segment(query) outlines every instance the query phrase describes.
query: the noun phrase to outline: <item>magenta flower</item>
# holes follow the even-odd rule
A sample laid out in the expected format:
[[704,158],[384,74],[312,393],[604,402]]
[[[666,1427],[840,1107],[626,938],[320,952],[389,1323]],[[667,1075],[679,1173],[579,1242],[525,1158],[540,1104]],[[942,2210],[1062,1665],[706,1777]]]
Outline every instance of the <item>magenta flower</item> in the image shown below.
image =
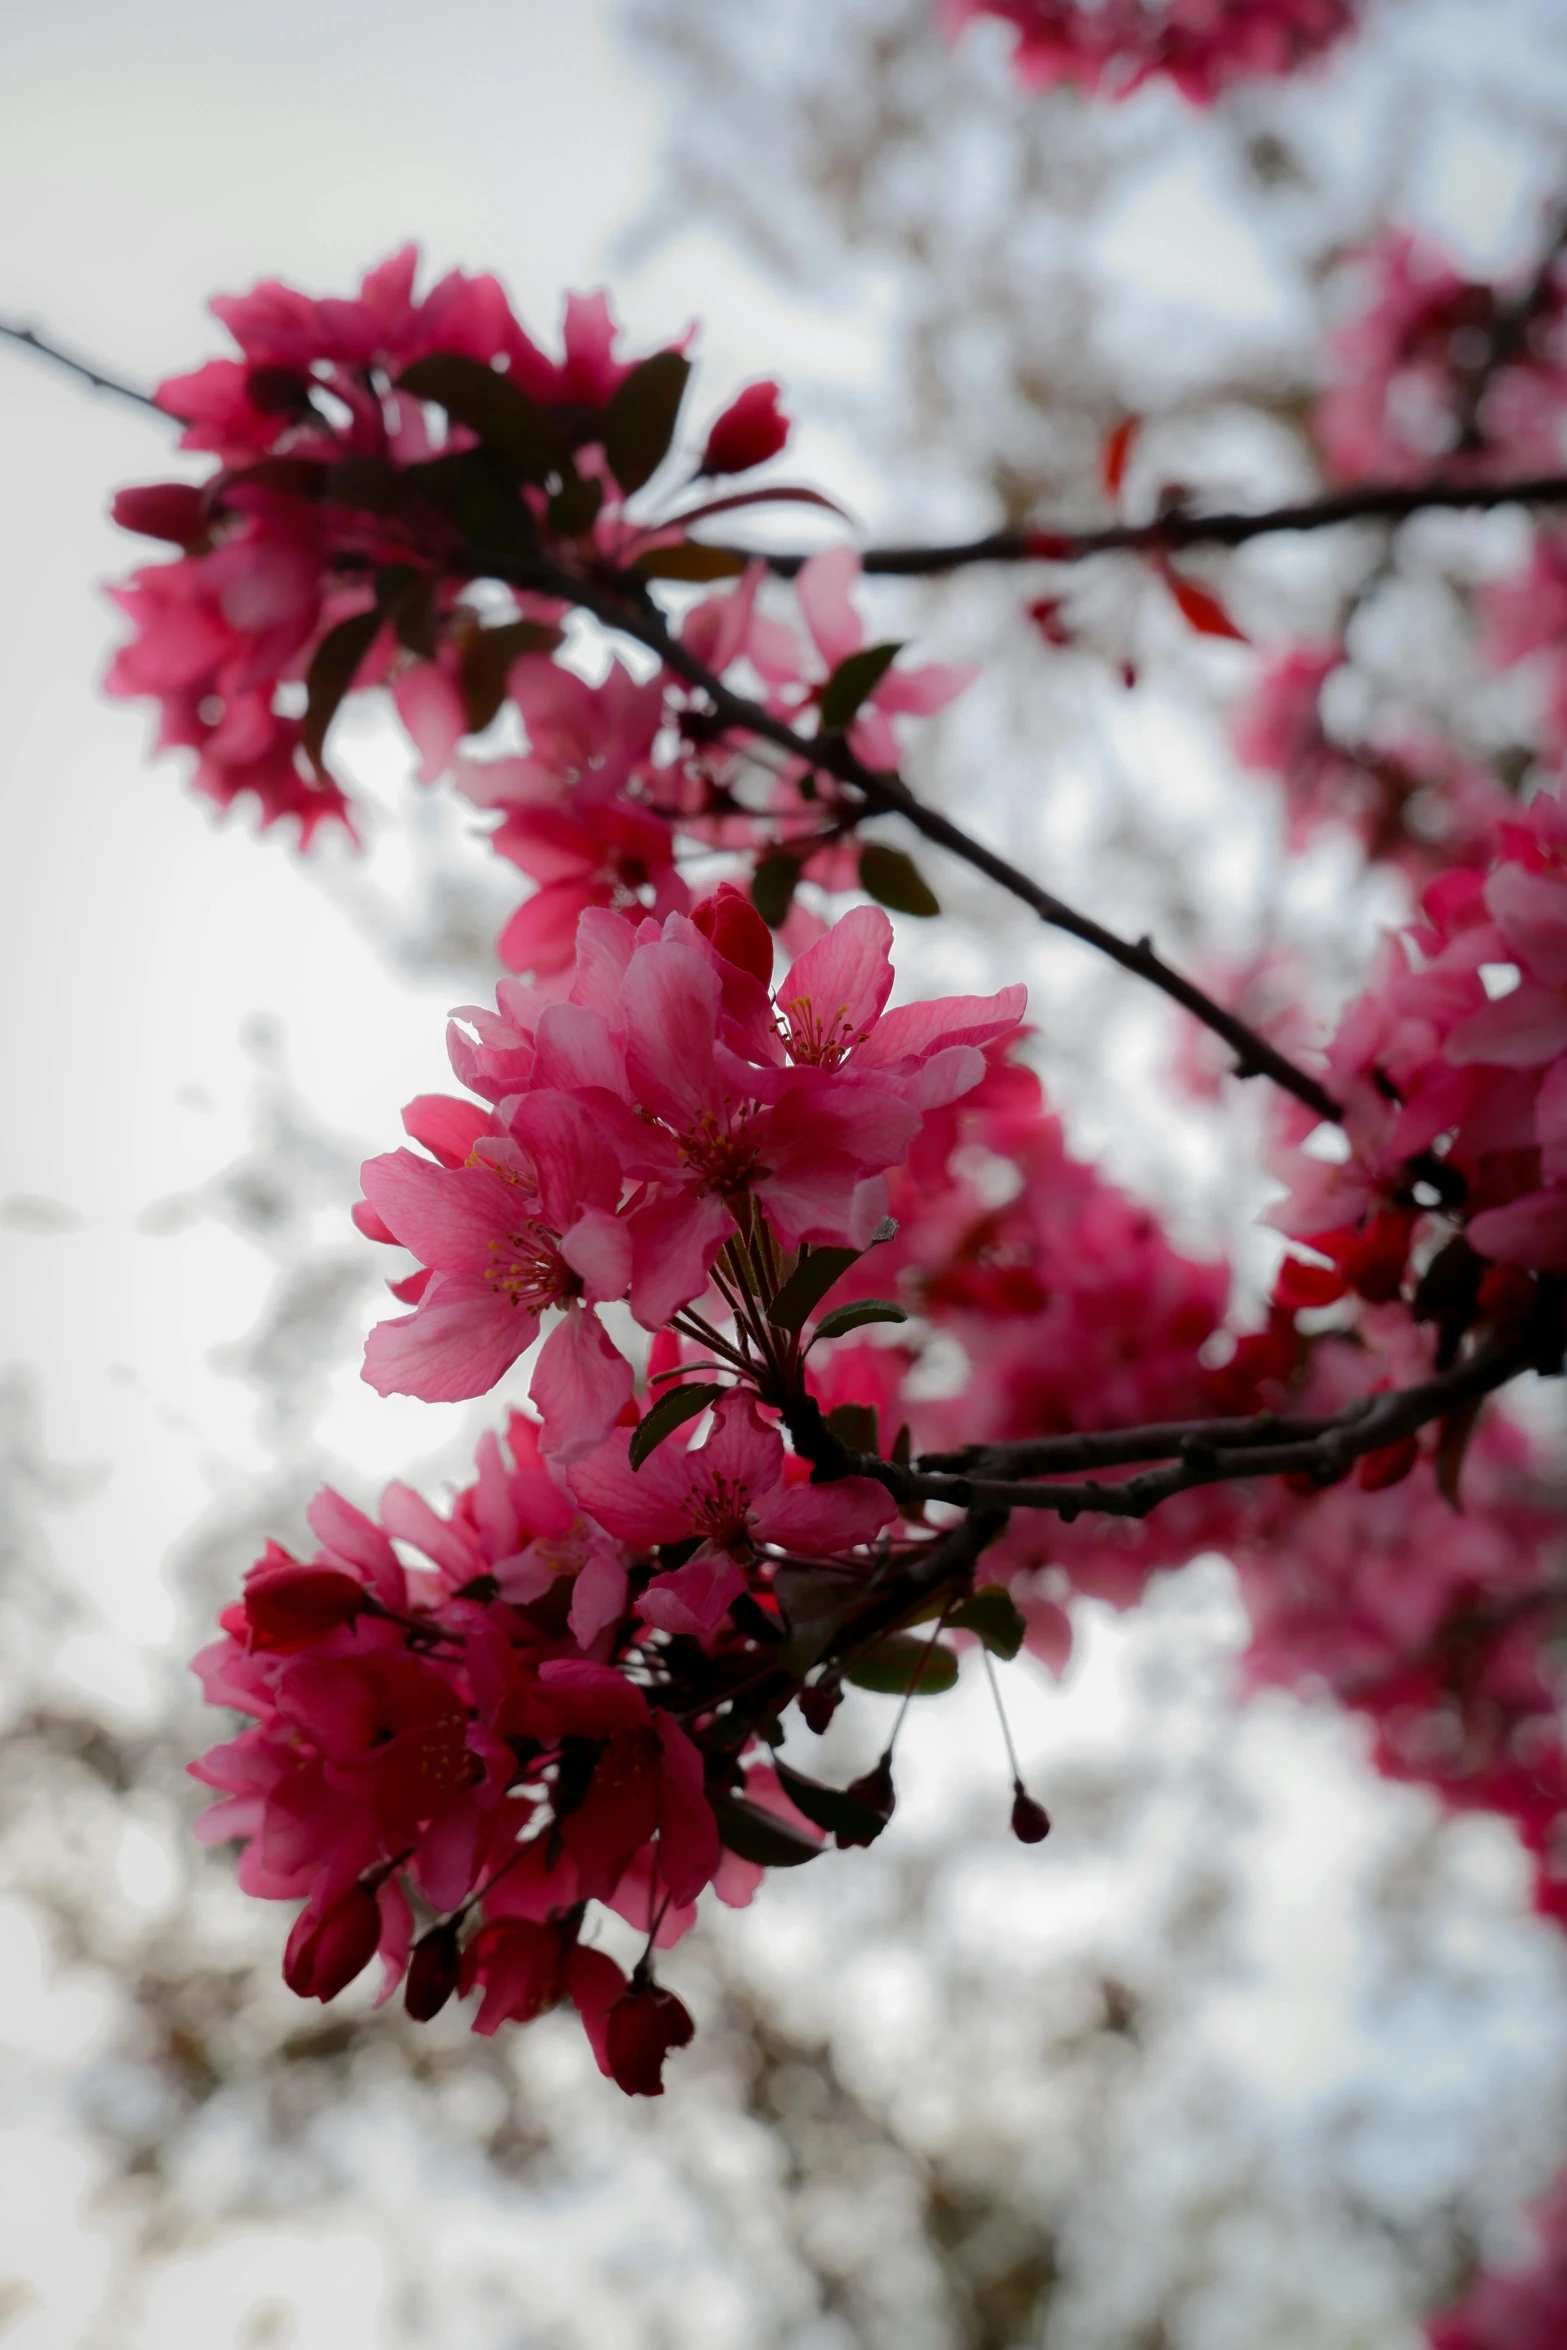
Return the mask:
[[630,1432],[616,1429],[602,1446],[573,1465],[568,1478],[579,1501],[609,1531],[637,1547],[699,1541],[702,1547],[687,1563],[650,1581],[639,1604],[643,1620],[663,1630],[710,1635],[748,1585],[735,1560],[752,1558],[761,1544],[808,1555],[836,1556],[867,1543],[898,1514],[885,1488],[873,1479],[848,1477],[823,1486],[789,1484],[782,1440],[760,1417],[750,1398],[736,1391],[715,1405],[710,1435],[700,1448],[683,1452],[667,1441],[636,1470],[629,1462]]
[[544,1091],[519,1100],[502,1135],[485,1138],[461,1167],[439,1167],[403,1149],[365,1163],[365,1195],[380,1224],[430,1270],[412,1315],[379,1325],[367,1341],[364,1376],[380,1393],[411,1393],[429,1400],[454,1400],[483,1393],[532,1345],[547,1308],[566,1309],[535,1366],[534,1387],[552,1449],[595,1442],[630,1398],[632,1372],[585,1307],[624,1294],[631,1274],[631,1236],[617,1216],[620,1172],[585,1106],[565,1094]]

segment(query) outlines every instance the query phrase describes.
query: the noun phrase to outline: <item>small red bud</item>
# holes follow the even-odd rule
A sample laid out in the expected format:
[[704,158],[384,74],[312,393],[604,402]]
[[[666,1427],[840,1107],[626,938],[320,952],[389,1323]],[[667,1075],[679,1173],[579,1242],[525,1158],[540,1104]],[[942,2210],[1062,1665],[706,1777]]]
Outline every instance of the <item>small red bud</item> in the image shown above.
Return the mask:
[[692,910],[692,921],[721,957],[756,977],[765,989],[771,986],[774,955],[772,936],[765,921],[745,893],[726,882]]
[[663,2094],[662,2068],[668,2053],[691,2042],[695,2025],[681,2001],[638,1970],[626,1992],[609,2008],[604,2039],[610,2070],[619,2087],[627,2094],[654,2096]]
[[[883,1822],[889,1821],[895,1809],[896,1797],[890,1766],[890,1757],[884,1754],[874,1769],[850,1784],[846,1791],[849,1796],[879,1815]],[[841,1829],[835,1832],[837,1845],[842,1849],[868,1844],[874,1839],[870,1836],[860,1836]]]
[[405,1986],[404,2003],[408,2013],[415,2021],[428,2021],[441,2011],[456,1989],[462,1963],[456,1922],[449,1921],[431,1929],[413,1947]]
[[308,1904],[298,1918],[286,1944],[283,1966],[284,1979],[297,1995],[328,2001],[359,1975],[375,1955],[381,1938],[382,1921],[376,1896],[362,1880],[321,1913]]
[[118,491],[111,504],[112,518],[120,528],[189,548],[205,538],[208,527],[204,494],[196,485],[172,482],[131,487]]
[[277,1545],[269,1543],[266,1554],[246,1575],[243,1604],[251,1649],[287,1655],[316,1644],[330,1633],[353,1621],[362,1612],[367,1595],[357,1579],[334,1569],[299,1564]]
[[1017,1839],[1027,1844],[1035,1844],[1043,1841],[1050,1831],[1051,1821],[1043,1806],[1027,1794],[1022,1784],[1017,1782],[1011,1814],[1011,1831]]
[[779,388],[776,382],[767,381],[746,386],[711,427],[700,470],[703,475],[733,475],[752,469],[776,455],[786,444],[790,427],[777,405]]
[[834,1683],[821,1683],[801,1688],[797,1701],[800,1712],[808,1727],[817,1735],[824,1734],[841,1702],[842,1690]]

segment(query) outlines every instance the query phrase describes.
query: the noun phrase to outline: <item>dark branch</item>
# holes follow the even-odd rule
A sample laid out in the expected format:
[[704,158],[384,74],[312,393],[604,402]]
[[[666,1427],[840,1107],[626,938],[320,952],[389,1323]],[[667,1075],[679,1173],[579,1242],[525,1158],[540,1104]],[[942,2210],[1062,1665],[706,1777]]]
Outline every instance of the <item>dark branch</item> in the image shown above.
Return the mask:
[[[1199,513],[1177,505],[1147,524],[1116,524],[1093,530],[1009,529],[950,544],[872,547],[860,558],[866,574],[925,576],[988,563],[1073,562],[1114,551],[1166,555],[1201,546],[1233,548],[1263,536],[1316,530],[1371,520],[1396,524],[1426,510],[1465,511],[1491,509],[1508,504],[1539,505],[1567,504],[1567,474],[1556,473],[1505,480],[1366,485],[1310,501],[1254,512]],[[777,576],[793,577],[808,558],[802,553],[762,553],[761,558]]]
[[868,813],[897,813],[922,835],[982,873],[1025,904],[1045,923],[1072,935],[1163,992],[1221,1038],[1235,1051],[1237,1077],[1265,1075],[1324,1119],[1338,1121],[1341,1109],[1321,1083],[1162,959],[1147,939],[1128,941],[1046,891],[1015,866],[917,798],[897,773],[872,770],[856,757],[845,736],[803,737],[759,704],[737,694],[673,636],[642,583],[623,578],[608,590],[549,566],[516,583],[574,601],[610,627],[635,638],[706,695],[721,726],[768,741],[809,766],[830,774],[859,794]]
[[94,390],[104,392],[171,421],[156,399],[139,388],[107,374],[47,340],[31,328],[0,320],[0,337],[61,368]]
[[[1466,1361],[1421,1383],[1361,1398],[1329,1420],[1296,1422],[1263,1414],[1238,1441],[1231,1422],[1191,1423],[1177,1444],[1169,1426],[1117,1433],[1123,1461],[1179,1453],[1171,1465],[1116,1483],[1041,1483],[982,1473],[998,1464],[995,1449],[977,1454],[981,1474],[948,1474],[921,1464],[914,1472],[852,1458],[852,1472],[876,1474],[900,1500],[948,1502],[967,1509],[1028,1507],[1052,1511],[1069,1521],[1086,1512],[1126,1518],[1144,1518],[1173,1495],[1209,1485],[1263,1476],[1298,1476],[1324,1486],[1335,1482],[1367,1454],[1381,1450],[1479,1400],[1541,1362],[1541,1336],[1532,1330],[1482,1345]],[[1039,1453],[1040,1446],[1005,1448],[1008,1462]],[[1084,1448],[1107,1443],[1103,1437],[1061,1440]],[[1218,1442],[1206,1432],[1226,1431]],[[1103,1450],[1097,1461],[1110,1465]]]

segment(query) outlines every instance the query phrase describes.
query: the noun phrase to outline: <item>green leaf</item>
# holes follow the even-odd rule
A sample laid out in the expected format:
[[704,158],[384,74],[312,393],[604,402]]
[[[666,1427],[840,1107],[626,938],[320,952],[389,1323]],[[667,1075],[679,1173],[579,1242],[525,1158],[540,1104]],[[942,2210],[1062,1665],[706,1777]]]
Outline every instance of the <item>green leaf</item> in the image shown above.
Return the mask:
[[849,725],[866,699],[880,682],[902,648],[902,642],[888,642],[866,647],[849,655],[832,671],[821,692],[819,707],[821,729],[825,733],[840,732]]
[[324,474],[324,494],[331,502],[363,511],[384,514],[397,512],[406,500],[403,471],[384,458],[358,456],[341,459]]
[[953,1625],[975,1633],[990,1652],[1007,1660],[1016,1658],[1026,1633],[1025,1621],[1005,1586],[993,1583],[982,1587],[952,1612],[948,1619]]
[[745,570],[747,558],[737,550],[690,541],[648,549],[635,559],[634,567],[643,577],[693,582],[709,582],[720,578],[737,576]]
[[678,1427],[699,1414],[727,1390],[720,1385],[709,1382],[669,1387],[644,1416],[632,1434],[629,1451],[630,1467],[638,1470],[654,1450]]
[[377,601],[384,616],[391,621],[400,644],[421,659],[434,660],[437,650],[436,625],[436,601],[438,582],[434,574],[406,565],[387,565],[376,576]]
[[852,1795],[826,1786],[799,1773],[775,1758],[774,1767],[781,1787],[802,1814],[816,1826],[834,1835],[840,1832],[857,1844],[869,1844],[888,1823],[884,1815]]
[[812,1569],[784,1564],[774,1572],[774,1590],[788,1626],[788,1638],[779,1660],[782,1669],[799,1678],[815,1664],[854,1610],[857,1600],[846,1596],[843,1578],[823,1576]]
[[468,732],[480,733],[494,720],[506,695],[511,668],[517,659],[530,652],[550,652],[562,641],[560,629],[524,619],[498,627],[476,630],[463,651],[460,680]]
[[874,1323],[905,1323],[908,1318],[906,1312],[894,1302],[880,1299],[868,1299],[845,1305],[830,1311],[816,1326],[816,1337],[836,1338],[864,1325]]
[[316,648],[307,673],[307,705],[301,728],[301,740],[314,765],[322,771],[325,740],[330,724],[381,627],[383,616],[378,606],[350,618],[331,629]]
[[691,365],[678,351],[665,350],[642,362],[621,382],[604,412],[602,443],[610,468],[623,492],[630,494],[647,482],[663,460],[672,443]]
[[470,547],[501,558],[526,559],[538,551],[537,525],[495,454],[481,448],[443,455],[405,469],[404,481],[448,520]]
[[744,1859],[766,1867],[794,1867],[816,1858],[824,1847],[762,1807],[741,1796],[721,1791],[709,1798],[723,1846]]
[[790,1330],[799,1330],[826,1293],[858,1259],[860,1252],[839,1247],[820,1246],[805,1254],[782,1286],[767,1313],[775,1326]]
[[826,1424],[829,1430],[846,1449],[859,1453],[875,1453],[879,1450],[877,1412],[873,1406],[857,1403],[845,1403],[836,1407],[826,1415]]
[[566,461],[567,453],[559,431],[546,411],[505,375],[473,357],[454,353],[435,353],[415,362],[398,380],[398,389],[443,407],[454,420],[470,429],[501,458],[515,478],[541,484]]
[[562,537],[582,537],[590,533],[603,504],[604,491],[602,481],[591,476],[583,477],[572,468],[566,475],[561,486],[549,500],[546,517],[549,529]]
[[860,1688],[891,1695],[933,1695],[950,1689],[957,1679],[958,1663],[954,1653],[938,1644],[899,1634],[887,1638],[845,1667],[845,1678]]
[[774,852],[762,858],[753,871],[750,886],[751,900],[770,928],[779,928],[788,916],[800,875],[800,864],[797,858],[785,852]]
[[876,841],[861,846],[859,861],[859,882],[868,895],[890,910],[923,917],[938,915],[941,906],[911,858],[901,851]]

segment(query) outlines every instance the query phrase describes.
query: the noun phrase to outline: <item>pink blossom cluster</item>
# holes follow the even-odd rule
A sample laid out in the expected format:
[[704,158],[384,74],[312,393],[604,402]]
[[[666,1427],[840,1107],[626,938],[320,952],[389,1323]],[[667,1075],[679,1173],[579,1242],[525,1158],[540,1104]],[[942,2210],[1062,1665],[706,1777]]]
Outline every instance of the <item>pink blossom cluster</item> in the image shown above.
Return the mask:
[[[1428,1786],[1453,1810],[1491,1812],[1510,1821],[1533,1862],[1539,1911],[1567,1925],[1567,1878],[1560,1867],[1567,1820],[1567,1750],[1563,1743],[1561,1682],[1553,1657],[1567,1556],[1560,1513],[1542,1484],[1535,1450],[1515,1423],[1493,1413],[1474,1432],[1457,1420],[1424,1449],[1411,1440],[1390,1457],[1368,1456],[1357,1477],[1308,1497],[1273,1486],[1252,1493],[1235,1554],[1253,1630],[1246,1671],[1254,1685],[1325,1687],[1373,1724],[1376,1767],[1390,1777]],[[1421,1367],[1393,1308],[1368,1312],[1354,1345],[1332,1336],[1317,1343],[1301,1408],[1331,1410],[1385,1381],[1388,1361]]]
[[1232,83],[1290,74],[1331,47],[1351,30],[1359,15],[1358,0],[938,0],[938,12],[951,38],[976,16],[991,15],[1015,28],[1012,68],[1025,89],[1037,90],[1071,83],[1087,92],[1122,98],[1154,79],[1168,79],[1191,103],[1209,105]]
[[[731,1792],[810,1837],[765,1764],[747,1771],[721,1711],[725,1690],[768,1652],[727,1625],[693,1653],[699,1671],[677,1683],[653,1640],[660,1544],[680,1543],[720,1562],[768,1635],[770,1543],[855,1546],[822,1496],[786,1492],[781,1442],[738,1395],[719,1409],[705,1445],[669,1457],[644,1488],[609,1464],[596,1480],[597,1517],[539,1452],[534,1424],[514,1413],[505,1440],[481,1439],[475,1479],[444,1518],[405,1485],[389,1486],[375,1521],[327,1489],[307,1513],[320,1546],[306,1562],[271,1543],[197,1665],[210,1700],[247,1716],[247,1727],[191,1767],[221,1797],[198,1824],[207,1841],[240,1840],[240,1884],[263,1899],[305,1898],[287,1944],[284,1976],[299,1995],[331,1999],[380,1955],[383,2000],[403,1984],[409,2012],[425,2021],[456,1995],[479,1994],[473,2029],[486,2034],[567,2001],[581,2018],[600,2068],[629,2093],[659,2094],[665,2055],[693,2036],[688,2011],[652,1978],[650,1954],[686,1932],[706,1886],[730,1903],[748,1903],[762,1870],[721,1845],[711,1794]],[[613,1910],[648,1937],[648,1954],[628,1975],[594,1939],[592,1904]]]
[[[1016,1031],[1024,991],[891,1008],[890,924],[863,906],[805,951],[773,992],[771,933],[741,893],[726,887],[689,916],[632,922],[599,908],[581,914],[572,987],[562,996],[503,981],[497,1007],[453,1030],[453,1060],[479,1100],[423,1096],[406,1120],[428,1155],[399,1150],[366,1164],[364,1227],[423,1260],[399,1291],[413,1312],[371,1334],[365,1373],[378,1386],[438,1399],[488,1390],[557,1313],[533,1377],[543,1427],[512,1415],[509,1462],[492,1438],[449,1520],[393,1485],[374,1524],[330,1492],[310,1512],[322,1549],[305,1563],[271,1545],[201,1664],[209,1694],[255,1724],[194,1767],[224,1795],[204,1832],[246,1840],[240,1881],[265,1897],[306,1896],[284,1963],[296,1991],[329,1999],[379,1954],[418,2016],[476,1988],[480,2031],[570,1999],[603,2065],[628,2090],[657,2093],[663,2057],[692,2031],[683,2007],[651,1980],[651,1948],[683,1933],[705,1886],[744,1900],[781,1836],[812,1850],[768,1766],[745,1773],[757,1716],[732,1704],[737,1688],[768,1682],[767,1716],[801,1689],[804,1669],[780,1670],[780,1576],[792,1563],[837,1574],[850,1607],[899,1512],[883,1482],[850,1474],[819,1484],[779,1431],[800,1372],[798,1322],[762,1323],[816,1250],[864,1251],[886,1224],[889,1179],[925,1123],[986,1078],[985,1050]],[[648,1932],[648,1953],[629,1979],[582,1935],[589,1902],[607,1904]],[[654,1338],[646,1413],[599,1309],[621,1301]],[[732,1378],[694,1393],[711,1424],[693,1447],[690,1399],[682,1332],[713,1346]],[[415,1944],[415,1901],[430,1920]]]
[[[676,855],[721,849],[782,861],[771,894],[782,920],[801,872],[835,887],[855,882],[852,814],[797,761],[732,738],[720,748],[690,714],[691,688],[668,670],[639,681],[617,660],[596,684],[555,658],[573,582],[620,577],[700,582],[745,569],[739,558],[688,538],[692,523],[773,497],[828,502],[788,486],[683,496],[669,486],[688,362],[678,345],[636,363],[618,355],[616,329],[604,295],[567,299],[561,358],[547,357],[521,327],[496,279],[452,273],[419,298],[411,247],[370,273],[355,300],[316,300],[274,282],[213,305],[241,352],[160,385],[158,402],[185,423],[183,445],[218,461],[208,478],[122,491],[114,511],[125,527],[175,544],[178,556],[140,569],[114,595],[134,631],[110,666],[109,690],[158,702],[160,747],[195,751],[197,788],[225,808],[248,792],[266,824],[295,816],[306,840],[327,817],[349,822],[349,805],[325,758],[327,729],[349,691],[384,688],[417,753],[422,782],[452,773],[467,798],[498,817],[492,844],[536,885],[499,942],[507,966],[551,975],[570,967],[578,913],[589,904],[683,911],[690,900]],[[715,673],[736,672],[773,714],[815,732],[825,687],[866,639],[852,596],[858,560],[842,546],[812,559],[784,597],[802,624],[762,608],[762,566],[686,611],[679,636]],[[878,768],[898,764],[895,721],[941,709],[972,673],[892,664],[890,646],[840,722],[855,753]],[[688,487],[749,473],[782,450],[789,432],[772,382],[747,385],[689,455]],[[507,707],[527,743],[521,755],[464,752]]]
[[1427,2327],[1431,2350],[1554,2350],[1567,2336],[1567,2190],[1559,2186],[1532,2216],[1537,2249],[1532,2263],[1519,2269],[1481,2274],[1460,2303]]
[[658,1332],[703,1300],[718,1269],[723,1311],[758,1307],[809,1248],[868,1249],[888,1214],[888,1172],[902,1162],[926,1119],[984,1078],[983,1048],[1017,1028],[1024,990],[889,1009],[891,924],[878,908],[857,908],[798,956],[774,992],[772,935],[745,896],[727,884],[695,912],[636,922],[607,909],[587,908],[579,918],[574,971],[566,993],[502,981],[494,1010],[471,1009],[451,1032],[452,1064],[479,1101],[423,1096],[404,1117],[427,1156],[403,1149],[366,1163],[361,1229],[412,1251],[420,1267],[397,1291],[413,1311],[371,1333],[364,1374],[380,1390],[444,1401],[486,1392],[533,1343],[545,1313],[559,1313],[539,1355],[531,1390],[550,1453],[573,1457],[602,1442],[632,1398],[633,1369],[606,1332],[600,1310],[623,1300],[645,1331]]
[[1567,1270],[1567,810],[1559,794],[1541,793],[1504,828],[1490,871],[1453,869],[1426,888],[1419,925],[1385,942],[1372,983],[1347,1011],[1325,1053],[1324,1078],[1343,1108],[1347,1152],[1318,1159],[1294,1153],[1284,1170],[1292,1189],[1273,1220],[1332,1264],[1343,1285],[1372,1302],[1404,1301],[1455,1336],[1483,1319],[1504,1321],[1530,1309],[1537,1275]]
[[1325,827],[1343,828],[1357,839],[1365,857],[1393,865],[1418,888],[1451,867],[1489,864],[1502,826],[1516,811],[1516,802],[1491,769],[1467,758],[1433,729],[1405,725],[1383,742],[1343,742],[1328,733],[1322,713],[1323,689],[1348,658],[1345,647],[1292,645],[1267,663],[1239,714],[1234,733],[1236,753],[1247,767],[1277,776],[1283,785],[1290,847],[1301,850]]
[[1330,470],[1341,479],[1417,481],[1436,472],[1551,472],[1567,452],[1567,348],[1563,342],[1563,285],[1554,269],[1532,284],[1470,280],[1436,246],[1404,230],[1393,230],[1354,258],[1366,290],[1362,305],[1330,342],[1327,377],[1316,411],[1316,435]]

